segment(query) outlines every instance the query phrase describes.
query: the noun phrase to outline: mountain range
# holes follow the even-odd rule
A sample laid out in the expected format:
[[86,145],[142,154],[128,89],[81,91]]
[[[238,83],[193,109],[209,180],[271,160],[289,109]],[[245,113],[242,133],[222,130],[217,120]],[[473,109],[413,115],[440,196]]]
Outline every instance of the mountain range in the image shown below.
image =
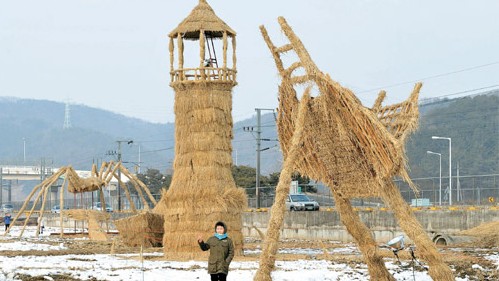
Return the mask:
[[[161,124],[149,122],[100,109],[78,104],[67,104],[50,101],[0,97],[0,164],[37,164],[42,160],[55,167],[71,165],[77,169],[89,170],[93,163],[118,159],[119,153],[123,162],[131,169],[157,169],[164,173],[170,172],[174,155],[174,123]],[[447,142],[432,140],[430,136],[437,135],[452,138],[452,151],[455,161],[460,161],[465,173],[474,174],[499,173],[499,90],[482,94],[452,99],[435,99],[430,102],[420,104],[420,129],[412,135],[407,145],[407,152],[412,176],[417,177],[433,174],[438,165],[425,151],[430,150],[442,153],[442,157],[446,157]],[[233,157],[234,164],[256,167],[256,115],[252,118],[234,122]],[[264,175],[279,171],[282,163],[282,157],[277,139],[275,115],[268,112],[261,117],[261,173]]]

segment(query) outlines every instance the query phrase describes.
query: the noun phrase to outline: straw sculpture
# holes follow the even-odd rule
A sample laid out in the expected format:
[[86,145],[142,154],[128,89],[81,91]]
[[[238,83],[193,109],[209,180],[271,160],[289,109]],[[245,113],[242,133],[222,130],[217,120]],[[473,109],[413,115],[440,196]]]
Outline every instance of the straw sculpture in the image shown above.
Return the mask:
[[[103,162],[99,170],[94,163],[92,167],[91,176],[87,178],[81,178],[71,166],[65,166],[58,169],[58,171],[33,188],[33,189],[26,199],[21,208],[11,223],[11,227],[24,212],[34,196],[34,199],[31,209],[28,213],[25,223],[20,233],[20,238],[23,234],[26,226],[29,219],[32,215],[38,203],[42,202],[39,212],[41,220],[44,214],[47,196],[50,189],[60,178],[65,179],[60,190],[60,210],[64,210],[64,194],[63,190],[66,189],[72,193],[82,193],[86,192],[99,191],[101,206],[106,206],[104,195],[102,188],[108,185],[113,178],[117,179],[124,191],[133,213],[138,213],[129,191],[127,185],[122,182],[118,175],[118,171],[128,178],[132,185],[136,190],[146,210],[150,208],[149,204],[144,195],[145,192],[154,208],[157,202],[150,192],[147,186],[125,168],[121,162],[116,163],[112,161],[110,162]],[[88,210],[71,210],[71,212],[63,211],[60,212],[60,235],[63,236],[63,215],[71,216],[75,219],[80,220],[85,220],[94,219],[100,222],[100,219],[94,215],[89,215]],[[10,232],[10,227],[5,233],[6,236]],[[101,210],[105,212],[105,207]],[[37,235],[40,231],[38,228]]]
[[[395,280],[386,268],[370,231],[353,210],[350,199],[361,197],[380,197],[394,212],[402,229],[416,243],[418,256],[425,260],[430,267],[429,273],[434,280],[453,280],[452,272],[442,258],[392,181],[393,176],[399,176],[417,190],[410,180],[407,172],[404,145],[408,135],[416,129],[419,115],[417,103],[421,83],[416,84],[412,93],[406,101],[392,106],[381,106],[385,93],[381,92],[373,108],[365,108],[350,90],[343,87],[318,69],[300,40],[294,33],[283,17],[278,20],[282,30],[290,43],[280,47],[274,46],[265,28],[261,26],[262,35],[272,54],[281,78],[279,89],[278,131],[280,143],[285,159],[283,169],[286,173],[280,177],[275,203],[271,210],[271,216],[259,268],[254,280],[271,280],[270,274],[273,269],[279,235],[284,213],[284,199],[289,192],[289,170],[295,170],[313,179],[324,182],[332,191],[341,220],[358,245],[368,266],[371,280]],[[310,99],[306,93],[300,102],[294,86],[303,84],[309,85],[319,90],[319,95]],[[300,60],[285,67],[281,58],[281,53],[294,52]],[[306,114],[302,114],[302,108],[306,108]],[[301,70],[300,74],[295,74],[295,70]]]
[[[72,210],[66,210],[62,211],[66,217],[76,220],[83,221],[88,221],[88,234],[90,240],[101,241],[107,241],[107,234],[109,230],[109,226],[110,214],[95,210],[74,209]],[[102,223],[105,223],[107,229],[103,229]]]
[[[197,241],[198,235],[202,235],[205,240],[214,233],[214,225],[216,221],[225,221],[229,235],[234,242],[236,254],[242,254],[243,237],[241,215],[247,204],[245,190],[236,187],[231,171],[232,161],[232,148],[231,141],[233,137],[232,126],[232,88],[236,85],[235,50],[235,32],[217,16],[205,0],[201,0],[188,16],[170,33],[171,85],[175,92],[175,153],[172,182],[167,192],[163,193],[160,201],[153,212],[165,215],[163,244],[165,257],[177,259],[201,257],[208,254],[200,251]],[[199,54],[195,54],[199,61],[199,65],[189,68],[184,68],[184,40],[199,40]],[[222,63],[217,61],[213,40],[222,40]],[[227,51],[232,42],[233,57],[232,68],[228,68]],[[178,57],[178,68],[175,70],[175,53]]]

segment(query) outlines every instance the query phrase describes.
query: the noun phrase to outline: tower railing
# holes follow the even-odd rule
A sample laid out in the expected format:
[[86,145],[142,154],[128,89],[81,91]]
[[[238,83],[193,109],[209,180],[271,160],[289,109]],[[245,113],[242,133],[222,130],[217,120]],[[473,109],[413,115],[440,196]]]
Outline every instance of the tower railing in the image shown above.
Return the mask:
[[170,71],[171,78],[171,82],[197,81],[201,80],[208,81],[222,81],[235,82],[236,78],[236,70],[228,68],[223,68],[206,67],[202,68],[189,68],[177,69],[171,72]]

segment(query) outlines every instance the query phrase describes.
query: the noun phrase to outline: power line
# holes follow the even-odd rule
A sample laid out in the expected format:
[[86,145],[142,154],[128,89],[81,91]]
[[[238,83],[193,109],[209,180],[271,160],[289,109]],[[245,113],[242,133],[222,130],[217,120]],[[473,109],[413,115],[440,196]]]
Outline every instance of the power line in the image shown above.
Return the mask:
[[173,147],[167,147],[169,148],[165,148],[154,150],[140,152],[143,154],[146,153],[151,153],[156,152],[170,150],[175,148]]
[[458,70],[439,74],[434,75],[418,79],[402,82],[397,83],[385,86],[373,88],[371,89],[358,92],[358,94],[374,91],[378,91],[383,89],[390,88],[407,84],[410,84],[422,81],[446,76],[454,74],[468,71],[494,65],[499,64],[499,61],[495,62],[494,62],[476,66],[471,67]]
[[[426,98],[420,99],[419,103],[423,103],[429,100],[432,100],[450,96],[453,96],[465,93],[475,92],[481,90],[489,89],[492,88],[499,87],[499,83],[494,85],[478,88],[476,88],[468,90],[462,91],[444,95],[428,98]],[[485,93],[478,93],[475,95],[480,95]]]

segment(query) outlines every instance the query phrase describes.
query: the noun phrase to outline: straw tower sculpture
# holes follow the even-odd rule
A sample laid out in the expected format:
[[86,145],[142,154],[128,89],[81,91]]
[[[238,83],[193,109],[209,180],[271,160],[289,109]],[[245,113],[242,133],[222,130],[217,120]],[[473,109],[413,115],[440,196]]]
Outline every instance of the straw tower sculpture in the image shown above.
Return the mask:
[[[332,191],[341,220],[355,240],[368,266],[370,276],[372,280],[395,280],[386,268],[370,231],[354,211],[350,202],[350,198],[380,197],[394,212],[401,227],[417,246],[417,254],[430,265],[429,273],[434,280],[454,280],[451,270],[444,262],[442,258],[392,181],[393,176],[400,176],[415,189],[407,174],[404,144],[409,133],[416,129],[419,115],[417,103],[421,83],[417,83],[408,100],[399,104],[388,106],[381,106],[386,93],[382,92],[372,108],[365,108],[350,90],[343,87],[318,69],[300,40],[294,33],[283,17],[278,19],[282,30],[290,43],[280,47],[274,46],[265,28],[261,26],[262,35],[272,54],[281,78],[279,89],[278,132],[285,160],[277,190],[262,254],[260,258],[260,266],[254,280],[271,280],[271,272],[274,266],[277,244],[285,210],[285,199],[289,193],[290,173],[294,170],[327,184]],[[300,60],[285,67],[281,58],[281,53],[294,52]],[[309,85],[302,98],[298,100],[295,85]],[[311,99],[309,92],[311,88],[318,90],[318,95]]]
[[[235,32],[218,17],[206,1],[200,0],[198,4],[187,17],[170,34],[171,87],[175,90],[175,155],[173,167],[174,171],[172,182],[167,192],[163,194],[161,199],[154,211],[163,214],[165,219],[163,241],[165,257],[170,258],[192,258],[207,255],[200,251],[197,241],[198,235],[202,235],[205,240],[214,233],[214,222],[221,220],[227,224],[229,236],[234,240],[236,254],[241,254],[243,239],[241,231],[242,226],[241,215],[247,204],[245,190],[236,187],[231,171],[232,161],[232,150],[231,141],[233,136],[232,127],[232,88],[237,84],[236,79]],[[200,65],[190,68],[184,67],[184,40],[198,41],[200,54],[196,55]],[[218,61],[214,40],[222,40],[222,60]],[[232,46],[232,69],[227,66],[227,54],[230,42]],[[177,49],[177,68],[174,67],[175,55],[175,44]]]

